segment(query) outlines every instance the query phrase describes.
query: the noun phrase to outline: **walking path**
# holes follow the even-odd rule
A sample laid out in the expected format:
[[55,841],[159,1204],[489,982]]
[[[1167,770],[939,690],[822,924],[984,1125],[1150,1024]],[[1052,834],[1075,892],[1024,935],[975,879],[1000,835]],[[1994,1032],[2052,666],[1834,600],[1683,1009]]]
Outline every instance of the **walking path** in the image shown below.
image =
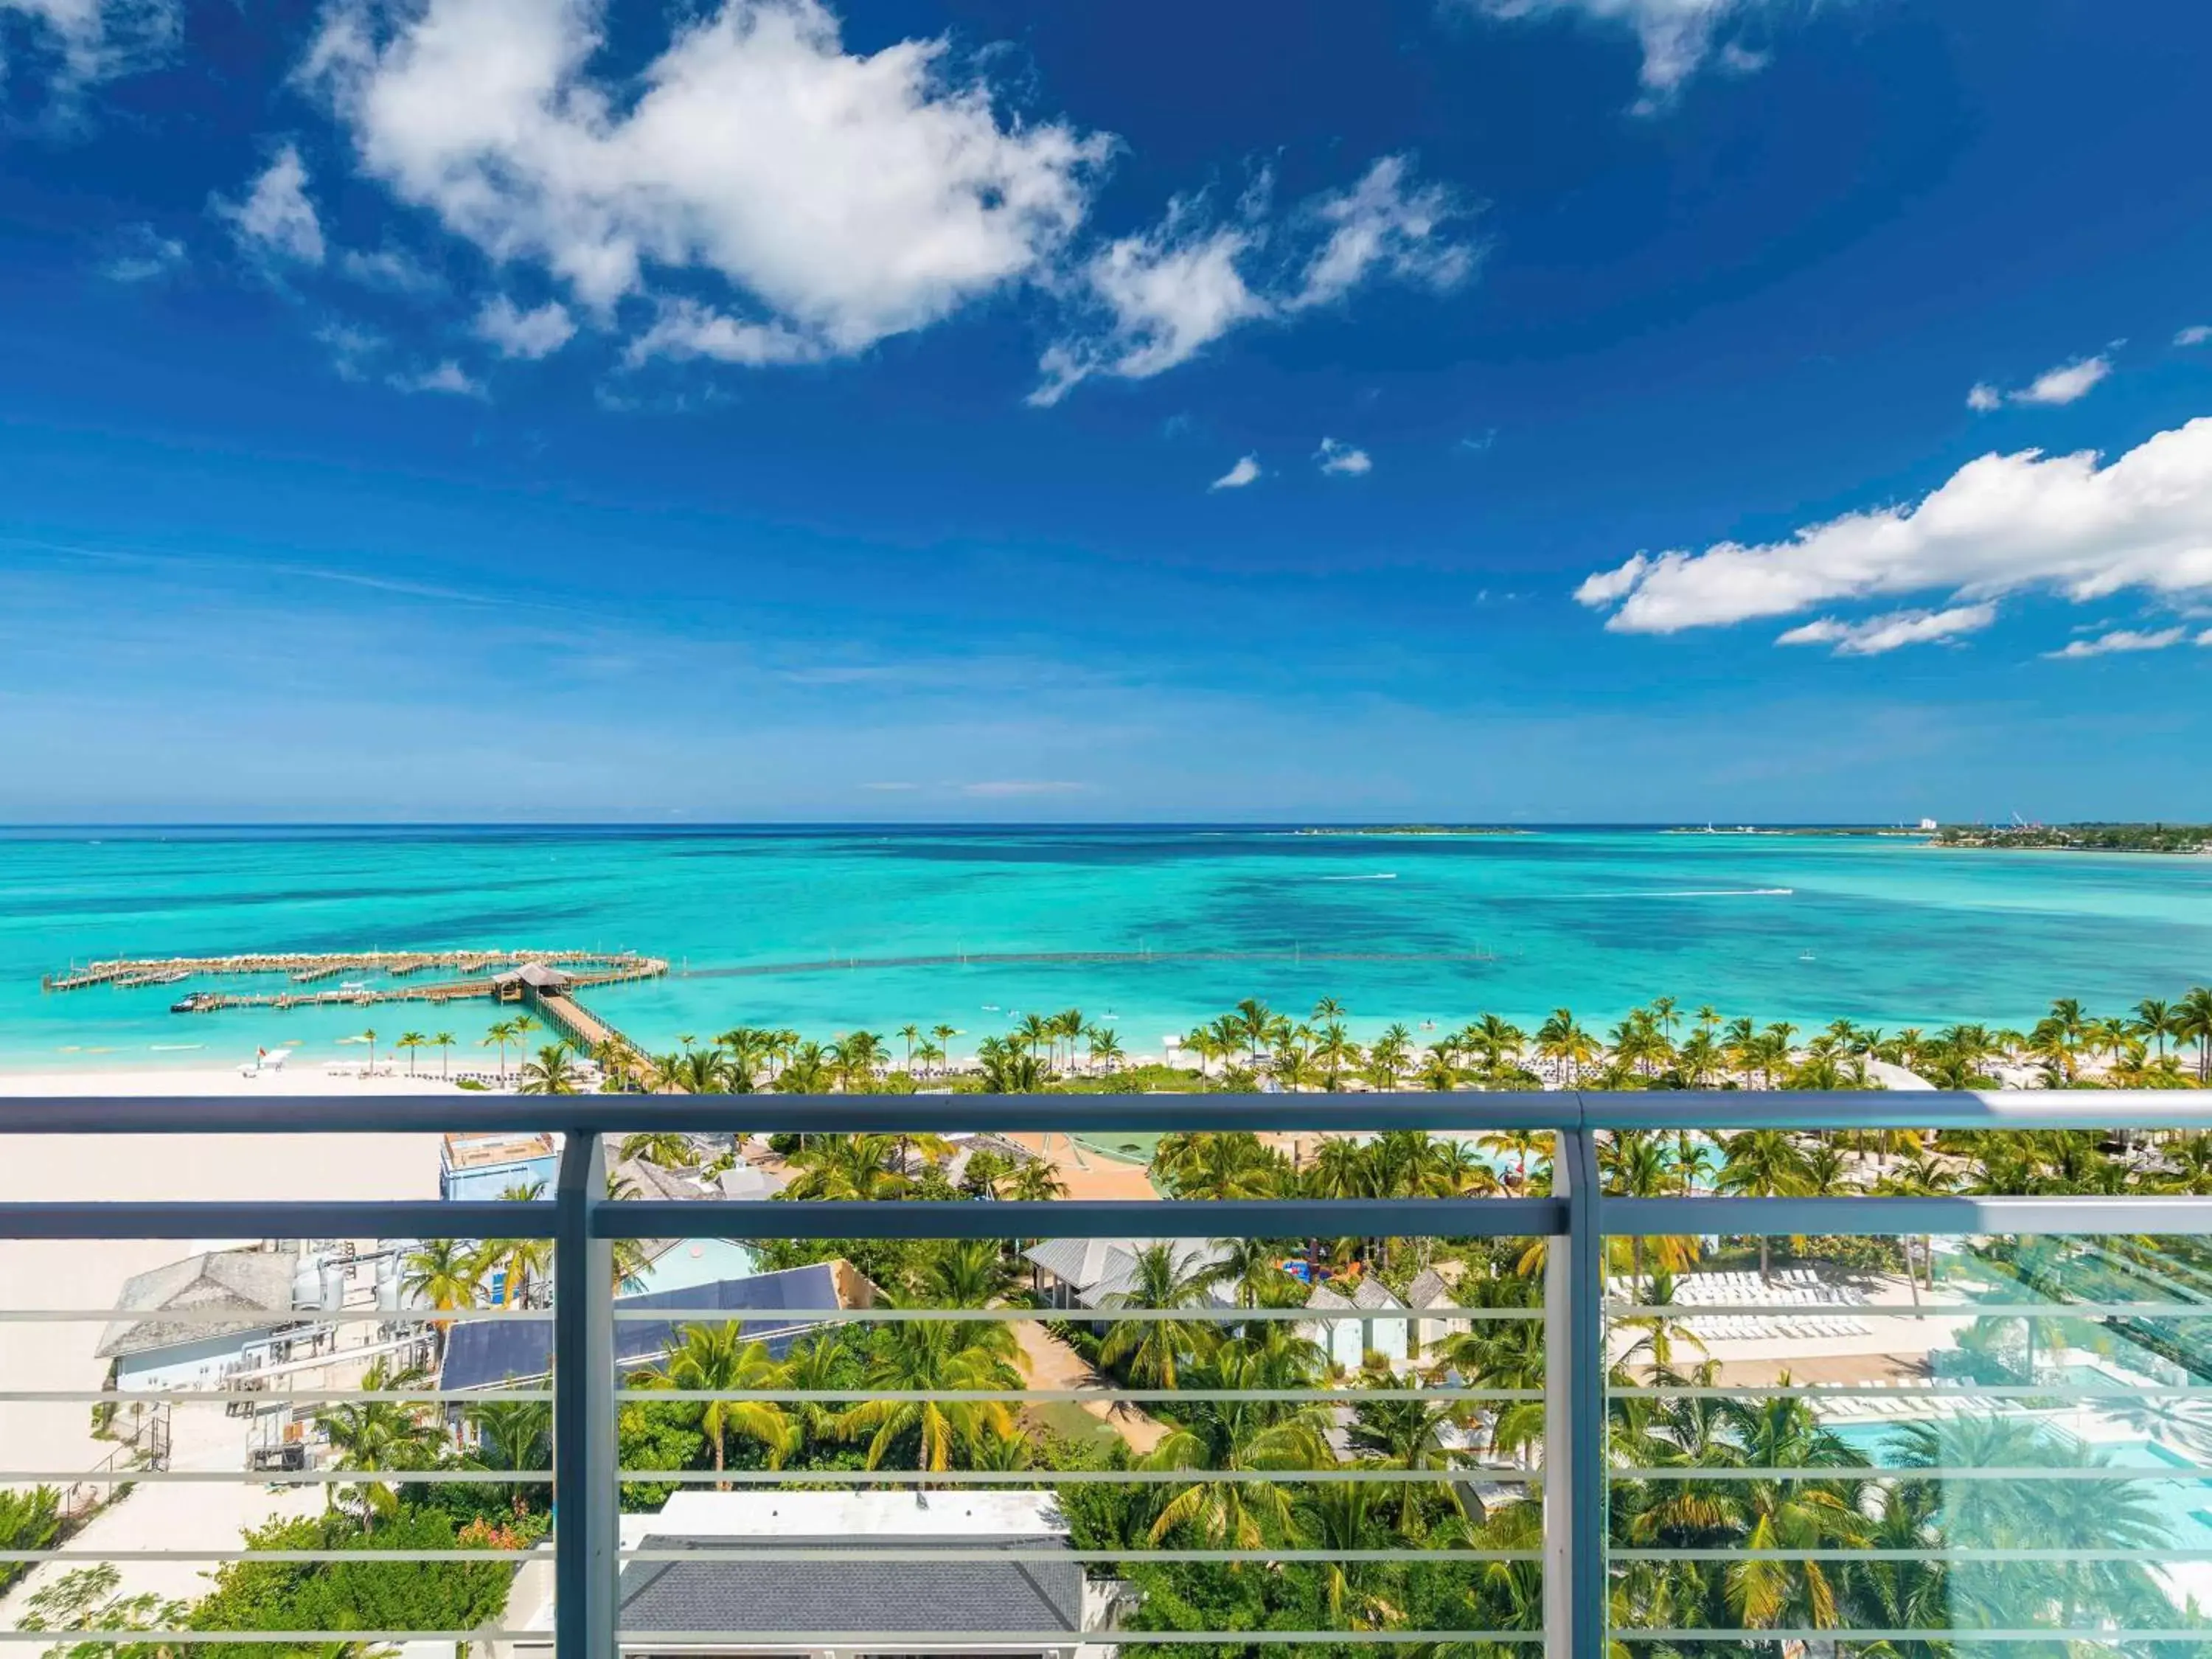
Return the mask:
[[[1029,1372],[1028,1385],[1039,1389],[1103,1389],[1111,1385],[1071,1346],[1035,1322],[1018,1321],[1014,1329]],[[1100,1400],[1081,1401],[1079,1408],[1108,1425],[1139,1456],[1149,1453],[1167,1436],[1168,1428],[1133,1404]]]

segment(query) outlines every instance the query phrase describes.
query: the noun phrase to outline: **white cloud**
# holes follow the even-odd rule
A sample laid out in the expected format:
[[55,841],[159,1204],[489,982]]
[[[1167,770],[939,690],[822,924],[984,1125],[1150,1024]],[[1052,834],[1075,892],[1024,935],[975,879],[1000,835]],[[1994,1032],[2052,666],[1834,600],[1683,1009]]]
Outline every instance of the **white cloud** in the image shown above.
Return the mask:
[[434,392],[477,398],[486,396],[485,388],[452,360],[445,360],[425,372],[391,375],[386,382],[395,389],[410,392]]
[[778,325],[742,321],[686,299],[664,302],[654,324],[629,344],[625,359],[633,367],[659,355],[680,360],[699,356],[751,368],[816,361],[826,354],[820,342]]
[[2212,417],[2155,434],[2106,466],[2095,453],[1988,454],[1968,463],[1920,501],[1855,512],[1765,544],[1717,544],[1700,552],[1676,549],[1654,558],[1644,553],[1584,580],[1575,597],[1591,608],[1613,610],[1605,625],[1613,631],[1665,633],[1789,615],[1841,600],[1944,590],[1974,602],[2028,588],[2048,588],[2081,603],[2138,588],[2165,598],[2212,593]]
[[240,246],[257,256],[278,256],[304,264],[320,264],[325,255],[325,244],[318,214],[307,192],[307,173],[295,147],[288,143],[281,149],[241,202],[217,200],[215,210],[230,222]]
[[2175,345],[2186,347],[2198,345],[2212,339],[2212,325],[2198,325],[2185,327],[2177,332],[2172,341]]
[[1208,487],[1209,490],[1242,489],[1255,482],[1261,475],[1255,454],[1248,454],[1238,459],[1225,473],[1213,481]]
[[1468,244],[1443,240],[1443,226],[1462,214],[1450,192],[1440,185],[1407,189],[1408,163],[1402,155],[1379,158],[1352,189],[1317,198],[1307,209],[1312,218],[1328,228],[1328,238],[1306,266],[1297,289],[1282,302],[1290,310],[1332,302],[1344,296],[1377,270],[1395,277],[1445,291],[1464,281],[1474,268],[1474,252]]
[[1086,213],[1092,178],[1111,142],[1060,123],[1029,124],[998,114],[988,82],[952,68],[944,40],[905,40],[865,57],[843,50],[835,17],[816,0],[733,0],[682,28],[634,86],[611,83],[592,71],[602,40],[593,0],[423,0],[404,6],[336,0],[304,75],[326,89],[351,133],[364,170],[498,260],[542,264],[585,306],[605,313],[627,296],[653,293],[658,271],[702,271],[722,278],[771,325],[840,355],[939,319],[970,301],[1032,276],[1055,257]]
[[315,330],[315,337],[331,352],[332,366],[341,378],[351,380],[362,379],[368,360],[381,354],[387,343],[383,336],[371,329],[337,319],[327,319]]
[[2159,651],[2182,643],[2187,629],[2178,626],[2151,631],[2123,629],[2108,632],[2096,637],[2074,640],[2063,647],[2043,654],[2053,659],[2075,659],[2114,653]]
[[182,241],[159,234],[149,224],[141,222],[127,227],[122,235],[120,250],[100,267],[100,274],[112,281],[129,284],[155,280],[175,271],[186,262],[187,252]]
[[[1282,318],[1343,298],[1372,276],[1387,276],[1443,291],[1465,280],[1475,269],[1474,250],[1447,235],[1447,226],[1467,212],[1442,185],[1409,187],[1410,163],[1401,155],[1378,159],[1352,188],[1314,196],[1291,211],[1279,234],[1264,218],[1265,183],[1247,194],[1233,220],[1216,222],[1202,197],[1178,198],[1157,228],[1115,240],[1085,262],[1078,276],[1097,320],[1048,349],[1040,361],[1042,381],[1029,401],[1051,405],[1094,374],[1145,380],[1186,362],[1235,327],[1251,321]],[[1273,252],[1273,269],[1261,264]]]
[[338,256],[337,267],[345,276],[363,285],[398,294],[419,295],[440,293],[447,287],[444,276],[400,248],[386,247],[373,251],[347,250]]
[[2108,355],[2103,354],[2075,360],[2045,371],[2024,386],[2006,392],[1987,382],[1978,383],[1969,391],[1967,406],[1978,412],[1992,411],[2005,403],[2045,406],[2069,404],[2083,397],[2110,375],[2113,366]]
[[[1732,15],[1759,9],[1771,0],[1467,0],[1477,10],[1498,19],[1542,18],[1575,13],[1601,22],[1624,25],[1634,31],[1642,50],[1641,82],[1645,94],[1637,106],[1639,113],[1656,111],[1696,71],[1711,52],[1717,33]],[[1723,49],[1723,67],[1735,74],[1750,73],[1765,65],[1765,54],[1732,45]]]
[[1323,473],[1343,476],[1359,476],[1372,471],[1372,462],[1367,452],[1324,435],[1314,456]]
[[556,301],[525,313],[507,296],[500,294],[483,307],[475,322],[476,332],[508,357],[538,360],[557,350],[575,334],[575,325],[566,307]]
[[995,798],[1056,794],[1088,791],[1089,786],[1079,781],[1009,780],[965,782],[958,786],[961,793],[972,796]]
[[2023,388],[2008,395],[2013,402],[2034,404],[2061,405],[2070,404],[2083,397],[2109,375],[2112,368],[2109,357],[2100,355],[2049,369]]
[[[181,29],[179,0],[0,0],[0,41],[4,41],[9,19],[20,20],[33,59],[51,58],[54,70],[52,88],[64,97],[86,84],[122,74],[161,55],[175,44]],[[0,82],[15,65],[0,58]]]
[[1985,603],[1936,611],[1914,610],[1893,612],[1852,623],[1826,617],[1786,631],[1775,641],[1779,645],[1830,645],[1838,656],[1879,655],[1909,645],[1944,642],[1991,626],[1997,614],[1994,605]]
[[1237,261],[1261,240],[1256,228],[1205,226],[1202,206],[1193,198],[1179,198],[1156,229],[1114,240],[1085,266],[1083,279],[1109,315],[1108,326],[1092,338],[1054,343],[1040,360],[1044,380],[1028,401],[1039,406],[1054,404],[1080,380],[1099,372],[1130,379],[1149,378],[1185,362],[1238,323],[1267,314],[1273,306],[1249,286]]

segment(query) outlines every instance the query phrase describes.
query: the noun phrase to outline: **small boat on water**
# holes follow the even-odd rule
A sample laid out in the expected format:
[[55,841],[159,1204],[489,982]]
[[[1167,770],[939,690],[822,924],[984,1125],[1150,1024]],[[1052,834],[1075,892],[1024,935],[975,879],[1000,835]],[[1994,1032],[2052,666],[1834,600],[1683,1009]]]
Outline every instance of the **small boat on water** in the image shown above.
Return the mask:
[[1801,952],[1798,960],[1802,963],[1812,963],[1817,960],[1814,952],[1808,949]]

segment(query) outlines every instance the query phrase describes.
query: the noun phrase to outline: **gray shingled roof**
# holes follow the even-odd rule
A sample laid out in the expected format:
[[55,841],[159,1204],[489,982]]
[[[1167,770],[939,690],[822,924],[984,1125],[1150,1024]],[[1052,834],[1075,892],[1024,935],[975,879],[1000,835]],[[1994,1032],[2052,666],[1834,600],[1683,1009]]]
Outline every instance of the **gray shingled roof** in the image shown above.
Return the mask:
[[[1227,1251],[1216,1241],[1206,1239],[1135,1238],[1132,1239],[1043,1240],[1024,1253],[1032,1262],[1073,1287],[1076,1301],[1087,1307],[1100,1308],[1127,1292],[1134,1282],[1138,1253],[1154,1245],[1172,1246],[1179,1266],[1187,1271],[1194,1265],[1215,1266],[1226,1259]],[[1214,1305],[1231,1305],[1224,1297],[1212,1295],[1206,1299]]]
[[1441,1275],[1432,1267],[1422,1270],[1411,1282],[1406,1300],[1410,1308],[1419,1309],[1452,1305],[1452,1292]]
[[1357,1304],[1324,1283],[1314,1286],[1304,1304],[1307,1308],[1334,1311],[1344,1311],[1354,1309]]
[[[1082,1628],[1083,1573],[1079,1563],[1026,1560],[869,1561],[871,1547],[904,1551],[1066,1548],[1062,1535],[975,1539],[869,1537],[695,1538],[648,1534],[641,1547],[653,1550],[696,1548],[715,1556],[702,1561],[631,1561],[620,1577],[620,1626],[629,1631],[846,1632],[1079,1632]],[[842,1553],[834,1561],[746,1561],[744,1550],[769,1547],[782,1549],[830,1546]]]
[[1371,1276],[1362,1277],[1353,1293],[1352,1303],[1359,1309],[1372,1310],[1405,1310],[1406,1305],[1378,1279]]
[[[120,1358],[171,1346],[293,1322],[293,1258],[257,1249],[203,1253],[132,1277],[123,1287],[117,1307],[125,1316],[106,1327],[94,1357]],[[164,1311],[236,1309],[241,1316],[235,1320],[163,1320]]]

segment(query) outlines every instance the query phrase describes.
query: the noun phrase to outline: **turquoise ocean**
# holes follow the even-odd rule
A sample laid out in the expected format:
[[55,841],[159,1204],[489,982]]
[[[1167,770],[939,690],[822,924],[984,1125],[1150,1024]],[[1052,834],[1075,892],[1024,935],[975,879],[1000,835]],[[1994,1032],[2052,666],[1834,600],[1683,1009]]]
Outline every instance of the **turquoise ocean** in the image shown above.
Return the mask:
[[1364,1035],[1391,1021],[1455,1026],[1486,1010],[1529,1024],[1559,1005],[1603,1023],[1655,995],[1809,1027],[1841,1017],[1884,1026],[2028,1023],[2060,995],[2107,1012],[2212,980],[2212,859],[1936,850],[1914,839],[1663,834],[1650,829],[1553,829],[1508,836],[1325,836],[1249,828],[0,830],[0,1066],[15,1071],[229,1062],[289,1042],[309,1061],[359,1054],[339,1041],[373,1023],[386,1042],[407,1024],[455,1029],[466,1055],[494,1016],[489,1004],[171,1014],[174,988],[42,993],[40,976],[98,957],[427,947],[631,948],[672,960],[668,980],[591,992],[590,1006],[654,1051],[742,1024],[792,1027],[821,1041],[854,1028],[953,1025],[957,1054],[1029,1011],[1111,1015],[1127,1052],[1144,1053],[1250,995],[1299,1015],[1331,995]]

